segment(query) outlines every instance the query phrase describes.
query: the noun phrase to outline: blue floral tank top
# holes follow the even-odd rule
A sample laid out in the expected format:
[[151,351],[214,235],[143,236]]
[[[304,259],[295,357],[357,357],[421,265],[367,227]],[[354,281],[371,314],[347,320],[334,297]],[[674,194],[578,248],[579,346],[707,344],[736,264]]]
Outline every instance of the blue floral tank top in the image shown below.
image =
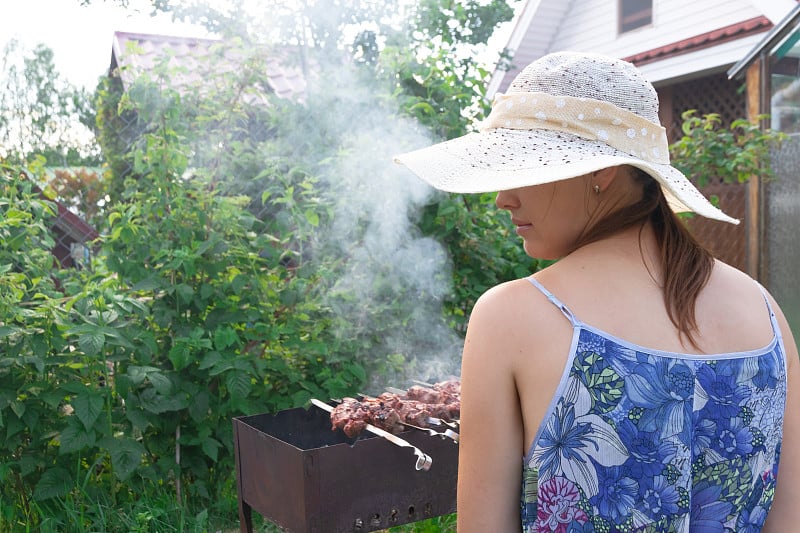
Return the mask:
[[575,533],[649,532],[654,533],[760,532],[773,500],[779,459],[786,392],[786,367],[783,342],[773,311],[766,301],[775,337],[767,347],[754,351],[706,356],[664,352],[642,348],[581,323],[563,304],[533,278],[528,278],[572,323],[574,330],[570,354],[561,381],[524,462],[521,501],[522,533],[542,532]]

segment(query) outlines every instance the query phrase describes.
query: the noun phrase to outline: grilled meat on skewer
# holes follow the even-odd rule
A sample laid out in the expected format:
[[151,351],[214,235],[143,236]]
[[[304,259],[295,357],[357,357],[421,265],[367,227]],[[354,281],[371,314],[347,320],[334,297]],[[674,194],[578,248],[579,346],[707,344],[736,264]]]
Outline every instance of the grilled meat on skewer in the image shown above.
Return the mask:
[[360,400],[353,398],[344,398],[341,404],[335,407],[331,413],[332,429],[341,429],[350,439],[356,436],[370,424],[395,434],[401,433],[405,429],[404,424],[425,428],[431,427],[429,419],[440,419],[447,422],[458,419],[460,412],[460,383],[456,381],[448,381],[435,384],[430,387],[414,386],[404,393],[384,392],[376,398],[364,397]]

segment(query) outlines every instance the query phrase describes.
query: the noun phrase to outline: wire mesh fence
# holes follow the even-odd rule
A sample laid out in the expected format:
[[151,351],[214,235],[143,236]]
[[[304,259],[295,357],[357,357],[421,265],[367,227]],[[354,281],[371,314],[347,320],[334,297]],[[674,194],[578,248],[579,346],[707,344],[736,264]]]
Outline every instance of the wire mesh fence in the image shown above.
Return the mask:
[[[737,268],[745,271],[747,252],[746,248],[747,184],[728,184],[713,176],[709,176],[709,183],[700,189],[706,196],[717,202],[720,208],[729,215],[742,221],[738,226],[697,217],[690,219],[689,226],[700,242],[710,248],[716,257]],[[712,113],[720,114],[722,127],[728,127],[732,121],[746,117],[746,99],[739,82],[729,80],[724,73],[720,73],[671,86],[673,117],[672,123],[666,125],[669,139],[672,143],[683,135],[681,128],[681,116],[683,112],[694,108],[697,116]]]

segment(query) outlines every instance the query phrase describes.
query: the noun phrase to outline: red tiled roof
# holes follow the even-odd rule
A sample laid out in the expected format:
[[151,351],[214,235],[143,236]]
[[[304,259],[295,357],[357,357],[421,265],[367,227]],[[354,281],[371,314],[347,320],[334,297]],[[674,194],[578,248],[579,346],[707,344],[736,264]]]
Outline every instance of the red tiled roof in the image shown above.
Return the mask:
[[[128,87],[136,77],[145,72],[151,71],[162,61],[166,60],[170,67],[175,67],[176,74],[172,81],[177,88],[205,83],[213,83],[214,78],[225,71],[235,71],[241,68],[241,64],[245,59],[233,52],[225,54],[225,61],[216,61],[212,66],[207,60],[214,55],[214,47],[219,45],[220,40],[176,36],[122,32],[118,31],[114,35],[112,46],[112,61],[111,68],[122,67],[120,73],[124,86]],[[266,59],[267,81],[271,90],[279,97],[302,99],[306,89],[306,81],[301,68],[292,64],[289,60],[280,60],[273,54]]]
[[747,20],[656,48],[630,56],[624,59],[638,66],[652,62],[718,45],[733,40],[742,38],[750,35],[765,32],[774,26],[765,16],[760,16]]

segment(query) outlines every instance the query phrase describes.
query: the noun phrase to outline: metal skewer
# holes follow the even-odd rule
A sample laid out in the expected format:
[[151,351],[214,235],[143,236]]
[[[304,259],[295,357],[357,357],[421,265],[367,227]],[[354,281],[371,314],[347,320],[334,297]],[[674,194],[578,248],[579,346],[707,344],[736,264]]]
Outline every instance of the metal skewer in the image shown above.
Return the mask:
[[[366,424],[366,429],[375,435],[380,436],[400,447],[408,447],[413,449],[414,453],[417,457],[416,465],[415,466],[416,470],[423,470],[428,471],[432,464],[432,458],[419,449],[403,439],[370,424]],[[334,410],[331,406],[324,402],[312,398],[310,403],[330,413]]]
[[402,422],[402,425],[411,428],[424,432],[432,436],[438,436],[443,439],[448,438],[452,440],[457,443],[459,442],[459,434],[451,429],[446,429],[443,433],[430,428],[413,425],[406,422]]
[[427,422],[433,425],[438,426],[444,426],[448,427],[452,429],[459,429],[459,426],[458,422],[449,422],[444,420],[440,418],[432,417],[428,417]]
[[[443,433],[436,432],[437,435],[444,436],[452,439],[458,443],[458,433],[452,430],[456,430],[459,429],[458,423],[450,422],[434,417],[428,417],[426,420],[429,424],[437,426],[445,426],[450,428]],[[397,388],[389,386],[390,387],[386,387],[386,391],[394,394],[405,395],[407,391]],[[405,425],[426,431],[427,431],[431,428],[423,428],[404,423]],[[424,382],[412,380],[420,384],[431,386]],[[369,397],[362,393],[358,393],[364,397]],[[433,435],[434,434],[429,432],[429,434]]]

